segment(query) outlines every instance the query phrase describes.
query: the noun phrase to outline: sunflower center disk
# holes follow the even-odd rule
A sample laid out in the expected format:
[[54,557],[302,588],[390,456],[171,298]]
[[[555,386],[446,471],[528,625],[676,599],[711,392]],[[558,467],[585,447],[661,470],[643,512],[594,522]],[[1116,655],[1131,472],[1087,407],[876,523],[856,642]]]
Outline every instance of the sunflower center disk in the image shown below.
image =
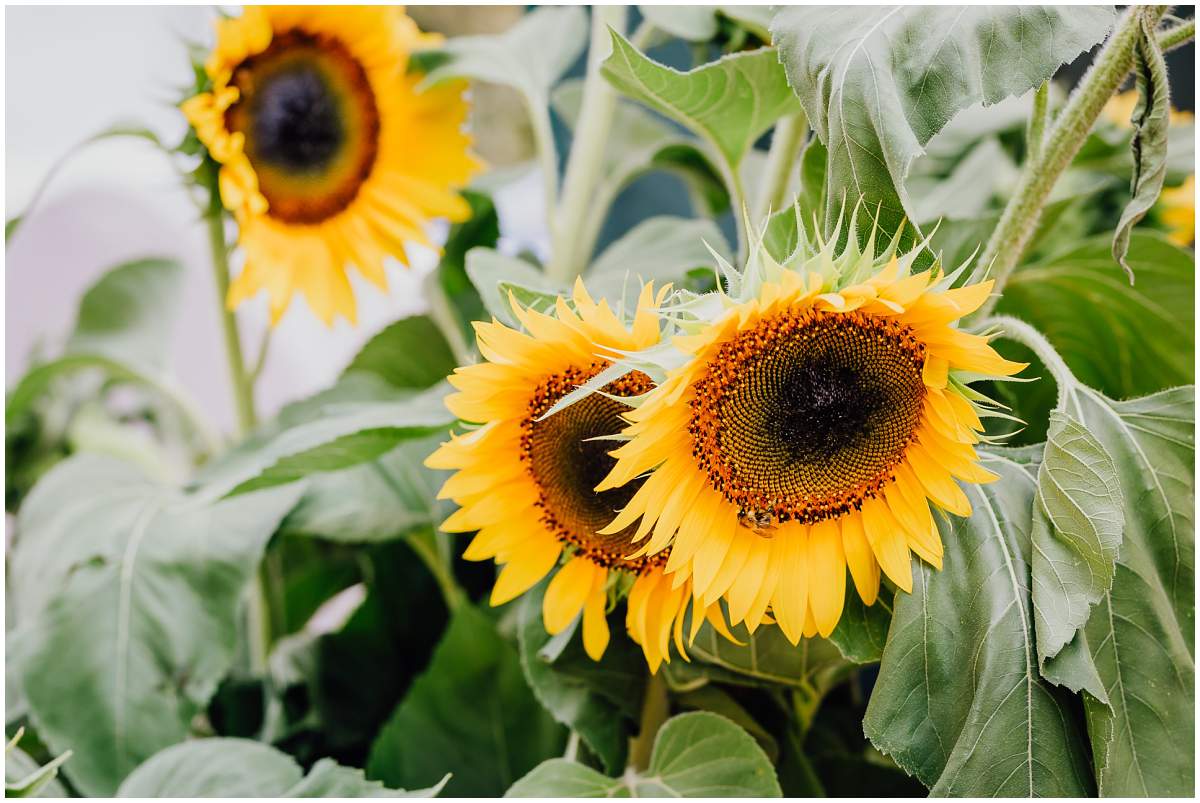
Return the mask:
[[[543,523],[562,541],[573,546],[599,566],[620,568],[636,573],[665,561],[666,552],[629,561],[624,557],[633,551],[634,525],[616,534],[602,535],[596,532],[609,524],[635,493],[638,483],[598,493],[593,490],[616,463],[608,453],[619,445],[610,440],[589,440],[618,433],[625,425],[620,416],[630,408],[616,400],[594,393],[543,420],[538,420],[555,402],[606,367],[600,362],[586,369],[569,371],[549,377],[539,385],[523,423],[522,456],[540,491],[539,505]],[[649,391],[654,383],[643,373],[633,372],[604,387],[603,393],[628,398]]]
[[766,319],[723,345],[695,389],[692,420],[693,454],[715,488],[752,520],[814,522],[842,515],[878,493],[902,458],[919,424],[925,390],[922,374],[925,350],[908,326],[858,313],[839,314],[811,311],[786,311]]
[[269,203],[269,214],[287,223],[316,224],[348,207],[372,169],[377,153],[380,123],[374,95],[364,69],[338,40],[293,31],[275,36],[268,49],[242,62],[234,71],[231,83],[239,88],[239,100],[226,111],[226,126],[245,135],[245,152],[257,176],[259,189]]

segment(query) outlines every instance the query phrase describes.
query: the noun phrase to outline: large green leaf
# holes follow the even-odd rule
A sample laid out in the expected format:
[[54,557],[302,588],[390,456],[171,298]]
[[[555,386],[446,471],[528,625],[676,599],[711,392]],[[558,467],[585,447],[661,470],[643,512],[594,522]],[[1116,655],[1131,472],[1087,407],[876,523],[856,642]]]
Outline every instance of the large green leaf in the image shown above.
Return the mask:
[[773,49],[767,48],[731,55],[684,73],[657,63],[645,56],[618,34],[613,32],[613,51],[601,68],[602,74],[619,90],[682,124],[707,140],[722,156],[730,172],[734,171],[757,139],[779,118],[799,110],[796,100],[789,90],[786,77]]
[[1040,85],[1065,64],[1103,39],[1114,18],[1110,7],[935,6],[839,7],[793,6],[781,9],[772,20],[772,34],[791,85],[799,97],[814,131],[828,149],[828,186],[826,229],[833,227],[844,199],[849,208],[861,197],[872,210],[878,206],[880,224],[886,233],[895,232],[906,218],[912,221],[915,209],[904,188],[907,170],[929,140],[958,112],[976,103],[992,104]]
[[514,327],[519,325],[511,309],[509,298],[510,291],[521,303],[529,304],[540,298],[541,306],[553,307],[553,299],[566,290],[547,278],[538,268],[522,259],[504,255],[490,248],[478,247],[470,250],[466,257],[466,272],[478,291],[487,312],[502,323]]
[[790,643],[779,628],[774,626],[761,627],[751,636],[742,625],[732,631],[741,643],[733,643],[718,635],[709,624],[705,624],[688,650],[693,663],[687,664],[677,659],[669,665],[670,674],[678,684],[687,685],[687,680],[699,676],[742,685],[780,685],[805,689],[827,690],[846,677],[853,665],[844,659],[839,649],[830,641],[818,638],[802,639],[797,646]]
[[449,79],[463,77],[511,86],[521,92],[532,109],[548,106],[550,89],[578,59],[585,48],[587,37],[587,15],[582,7],[541,7],[524,16],[507,31],[493,35],[459,36],[448,39],[439,52],[446,59],[427,74],[426,83],[433,84]]
[[283,489],[211,505],[151,482],[126,465],[106,458],[82,455],[60,465],[37,486],[20,512],[10,577],[20,633],[19,648],[12,655],[37,733],[56,751],[75,751],[65,772],[85,794],[111,795],[128,771],[150,755],[186,737],[194,715],[203,708],[233,661],[240,602],[268,539],[297,498],[299,489]]
[[541,764],[509,789],[505,797],[779,797],[781,793],[771,762],[751,736],[724,717],[708,712],[692,712],[678,715],[665,723],[656,736],[648,768],[642,773],[627,771],[621,778],[610,778],[583,765],[563,759],[552,759]]
[[1101,235],[1041,262],[1018,269],[1007,284],[997,309],[1029,322],[1045,334],[1081,382],[1116,398],[1138,396],[1194,381],[1195,262],[1192,252],[1175,246],[1155,232],[1134,231],[1127,259],[1137,274],[1137,284],[1131,288],[1113,268],[1110,235]]
[[306,775],[292,757],[270,746],[250,740],[231,738],[207,738],[182,743],[159,752],[139,767],[123,782],[116,796],[149,798],[172,797],[277,797],[296,798],[319,797],[359,798],[376,797],[435,797],[443,785],[444,781],[431,788],[412,792],[387,788],[380,782],[367,780],[361,769],[344,767],[329,759],[319,760]]
[[1069,389],[1065,407],[1111,456],[1117,471],[1124,504],[1124,532],[1111,589],[1094,608],[1083,630],[1044,667],[1045,676],[1076,691],[1082,688],[1099,789],[1105,796],[1192,795],[1194,784],[1194,493],[1194,390],[1188,386],[1129,401],[1115,402],[1079,384]]
[[654,281],[658,288],[669,282],[679,287],[687,272],[699,268],[707,268],[710,273],[716,272],[716,261],[709,250],[710,247],[728,261],[732,258],[729,249],[718,226],[711,220],[658,216],[644,220],[604,250],[594,262],[587,276],[588,286],[593,295],[607,297],[611,303],[624,302],[624,309],[632,310],[644,282]]
[[24,734],[24,728],[18,728],[17,732],[5,747],[4,758],[4,769],[5,781],[4,796],[8,798],[31,797],[69,797],[67,790],[57,778],[59,769],[71,756],[70,751],[52,759],[43,766],[17,746]]
[[1103,445],[1081,423],[1062,411],[1056,411],[1051,416],[1045,452],[1038,473],[1032,533],[1032,593],[1039,664],[1058,653],[1087,621],[1091,609],[1111,587],[1124,524],[1124,503],[1115,465]]
[[992,796],[1083,796],[1093,791],[1084,738],[1070,695],[1039,677],[1030,591],[1030,530],[1036,478],[1035,452],[1001,452],[985,455],[983,465],[1001,476],[995,483],[967,489],[974,510],[969,518],[938,522],[945,548],[944,567],[940,573],[915,560],[912,594],[897,594],[892,624],[863,726],[874,745],[939,795]]
[[516,650],[496,633],[492,620],[473,607],[464,604],[456,612],[426,672],[417,678],[374,744],[367,767],[369,776],[399,787],[429,786],[448,772],[454,774],[445,791],[452,796],[499,796],[519,777],[549,756],[562,754],[565,733],[540,706],[525,682]]
[[541,613],[545,582],[525,595],[520,605],[518,631],[521,665],[526,679],[535,696],[554,718],[580,735],[591,751],[599,757],[609,773],[623,770],[628,740],[634,730],[646,679],[645,661],[639,648],[624,635],[623,628],[613,628],[611,641],[601,661],[594,661],[584,653],[578,632],[567,632],[568,642],[559,653],[548,655],[551,638],[546,632]]

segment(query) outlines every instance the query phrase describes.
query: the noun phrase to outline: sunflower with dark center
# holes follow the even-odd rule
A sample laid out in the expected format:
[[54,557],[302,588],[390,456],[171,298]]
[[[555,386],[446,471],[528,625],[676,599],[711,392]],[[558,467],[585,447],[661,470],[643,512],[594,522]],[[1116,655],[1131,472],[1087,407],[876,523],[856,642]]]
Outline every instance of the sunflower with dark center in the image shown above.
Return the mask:
[[[480,426],[443,444],[426,462],[430,467],[457,471],[445,483],[438,497],[452,499],[461,507],[442,524],[443,531],[477,533],[464,554],[469,560],[494,560],[503,565],[490,600],[499,605],[521,595],[553,571],[543,602],[543,620],[549,634],[561,633],[582,611],[583,642],[587,653],[598,661],[610,638],[606,617],[611,604],[628,592],[627,630],[643,649],[652,671],[670,657],[670,642],[686,658],[684,625],[693,597],[687,578],[668,578],[663,571],[670,550],[635,555],[634,525],[601,532],[634,495],[638,482],[600,492],[593,490],[614,467],[611,437],[622,430],[629,403],[653,389],[650,377],[634,370],[560,410],[553,409],[559,401],[609,366],[609,355],[645,349],[660,342],[659,321],[653,310],[663,297],[645,285],[628,328],[603,300],[597,304],[577,282],[570,306],[561,298],[553,315],[512,306],[525,332],[496,323],[476,323],[479,348],[486,362],[457,369],[449,381],[459,391],[447,398],[447,406],[458,418]],[[692,609],[691,638],[707,620],[722,634],[729,633],[716,603]]]
[[790,640],[833,632],[843,609],[847,568],[861,598],[869,605],[876,600],[882,571],[900,589],[912,591],[910,551],[940,569],[943,548],[929,503],[955,515],[970,515],[970,503],[956,481],[987,482],[995,477],[978,465],[975,449],[982,427],[976,405],[982,398],[963,383],[979,375],[1008,377],[1025,366],[1002,359],[984,337],[960,330],[955,321],[979,307],[991,292],[991,281],[949,290],[941,271],[910,272],[913,255],[880,259],[855,253],[834,259],[827,244],[789,269],[760,251],[752,274],[761,277],[756,290],[739,299],[726,298],[723,313],[674,340],[683,362],[627,416],[626,443],[612,452],[618,463],[597,490],[636,487],[629,502],[604,532],[634,530],[642,555],[669,553],[664,567],[669,576],[687,575],[703,605],[726,598],[731,623],[745,622],[751,631],[772,617]]
[[355,323],[356,305],[347,270],[351,265],[378,288],[387,289],[384,259],[391,256],[407,264],[406,244],[431,245],[424,228],[432,218],[465,219],[471,210],[457,192],[482,165],[470,152],[471,139],[464,129],[468,109],[461,81],[417,91],[423,76],[407,72],[410,52],[437,43],[438,37],[423,33],[396,7],[265,7],[247,7],[241,17],[218,20],[216,44],[205,67],[212,88],[185,101],[183,111],[212,158],[220,164],[220,198],[236,219],[246,264],[229,289],[228,303],[232,307],[266,289],[272,323],[278,322],[296,293],[303,295],[311,309],[328,325],[338,314]]

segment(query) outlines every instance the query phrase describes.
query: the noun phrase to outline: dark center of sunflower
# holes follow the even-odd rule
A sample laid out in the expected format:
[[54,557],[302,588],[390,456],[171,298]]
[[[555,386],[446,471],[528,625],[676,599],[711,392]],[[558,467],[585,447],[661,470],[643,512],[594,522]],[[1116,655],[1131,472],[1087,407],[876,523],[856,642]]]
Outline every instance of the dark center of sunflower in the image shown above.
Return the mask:
[[692,420],[693,454],[715,487],[747,517],[757,520],[814,522],[844,514],[879,492],[904,454],[919,424],[925,391],[922,376],[924,349],[909,328],[890,320],[855,313],[785,312],[764,320],[723,345],[695,389]]
[[[600,566],[619,568],[636,573],[665,561],[667,552],[628,561],[625,556],[636,550],[632,540],[634,525],[614,534],[598,534],[630,500],[640,483],[636,482],[599,493],[593,490],[608,474],[616,462],[608,453],[619,445],[610,440],[591,439],[617,434],[625,425],[620,416],[630,408],[617,400],[596,392],[544,419],[537,420],[560,399],[604,368],[605,363],[596,363],[583,369],[573,369],[549,377],[538,386],[523,422],[522,455],[538,488],[542,522],[560,539]],[[604,387],[603,393],[619,397],[638,396],[653,387],[650,378],[639,372],[633,372]]]
[[226,127],[245,136],[245,153],[256,174],[259,190],[268,201],[268,214],[290,224],[316,224],[343,210],[352,202],[375,164],[381,122],[373,91],[364,68],[339,40],[292,30],[275,36],[266,50],[245,60],[233,72],[230,83],[239,89],[239,98],[226,112]]

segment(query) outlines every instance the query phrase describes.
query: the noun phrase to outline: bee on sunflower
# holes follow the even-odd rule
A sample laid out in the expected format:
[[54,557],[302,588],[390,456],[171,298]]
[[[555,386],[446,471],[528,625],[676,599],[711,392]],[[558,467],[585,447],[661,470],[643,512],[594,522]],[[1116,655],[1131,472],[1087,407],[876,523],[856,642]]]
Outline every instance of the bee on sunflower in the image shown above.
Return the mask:
[[974,445],[979,441],[986,398],[965,385],[974,378],[1011,376],[1026,366],[1000,358],[984,336],[963,331],[954,323],[980,306],[991,292],[991,281],[950,289],[959,272],[947,277],[937,268],[914,271],[918,250],[898,256],[894,243],[877,257],[872,246],[857,250],[853,219],[847,248],[835,255],[836,232],[829,241],[808,245],[797,213],[801,244],[782,265],[758,242],[744,275],[723,264],[733,288],[679,306],[682,334],[672,340],[677,355],[664,380],[626,414],[625,443],[611,452],[617,463],[596,489],[606,493],[637,486],[621,513],[599,533],[628,532],[642,545],[635,556],[666,555],[664,570],[674,577],[687,577],[703,606],[726,598],[730,623],[744,622],[751,632],[764,621],[776,621],[790,641],[834,631],[843,610],[847,568],[859,595],[869,605],[877,598],[882,574],[902,590],[912,591],[910,552],[940,569],[943,549],[930,506],[964,517],[972,508],[957,481],[984,483],[996,477],[978,465]]
[[440,40],[421,32],[401,8],[389,7],[254,6],[216,24],[216,43],[204,67],[210,85],[183,103],[182,110],[211,157],[220,165],[218,193],[237,223],[246,266],[232,283],[227,300],[231,309],[265,288],[272,322],[277,324],[297,292],[327,326],[338,314],[355,323],[356,305],[347,270],[352,263],[368,281],[386,290],[385,256],[393,256],[407,264],[406,243],[430,244],[424,229],[430,218],[466,219],[471,209],[457,192],[481,167],[464,127],[468,109],[461,81],[420,90],[421,75],[408,72],[410,53]]
[[631,637],[642,647],[652,672],[669,659],[671,641],[685,658],[684,617],[690,607],[692,639],[705,620],[731,639],[717,604],[698,605],[685,578],[668,578],[662,570],[671,550],[636,557],[632,526],[601,531],[634,494],[637,482],[599,493],[593,489],[615,465],[608,452],[630,401],[654,388],[650,376],[632,371],[559,411],[552,410],[567,394],[601,374],[616,356],[645,349],[660,343],[660,321],[654,310],[668,289],[655,294],[652,284],[644,285],[628,327],[605,301],[595,302],[578,280],[570,302],[560,298],[552,315],[511,303],[524,333],[497,322],[475,324],[482,363],[458,368],[448,381],[458,390],[445,400],[452,414],[478,427],[445,443],[425,461],[432,468],[456,470],[438,494],[461,506],[441,526],[445,532],[478,532],[463,555],[470,560],[494,560],[502,566],[490,599],[494,606],[513,600],[553,572],[543,600],[543,620],[549,634],[561,633],[582,612],[583,644],[588,655],[599,661],[611,639],[606,618],[612,600],[628,593],[626,625]]

